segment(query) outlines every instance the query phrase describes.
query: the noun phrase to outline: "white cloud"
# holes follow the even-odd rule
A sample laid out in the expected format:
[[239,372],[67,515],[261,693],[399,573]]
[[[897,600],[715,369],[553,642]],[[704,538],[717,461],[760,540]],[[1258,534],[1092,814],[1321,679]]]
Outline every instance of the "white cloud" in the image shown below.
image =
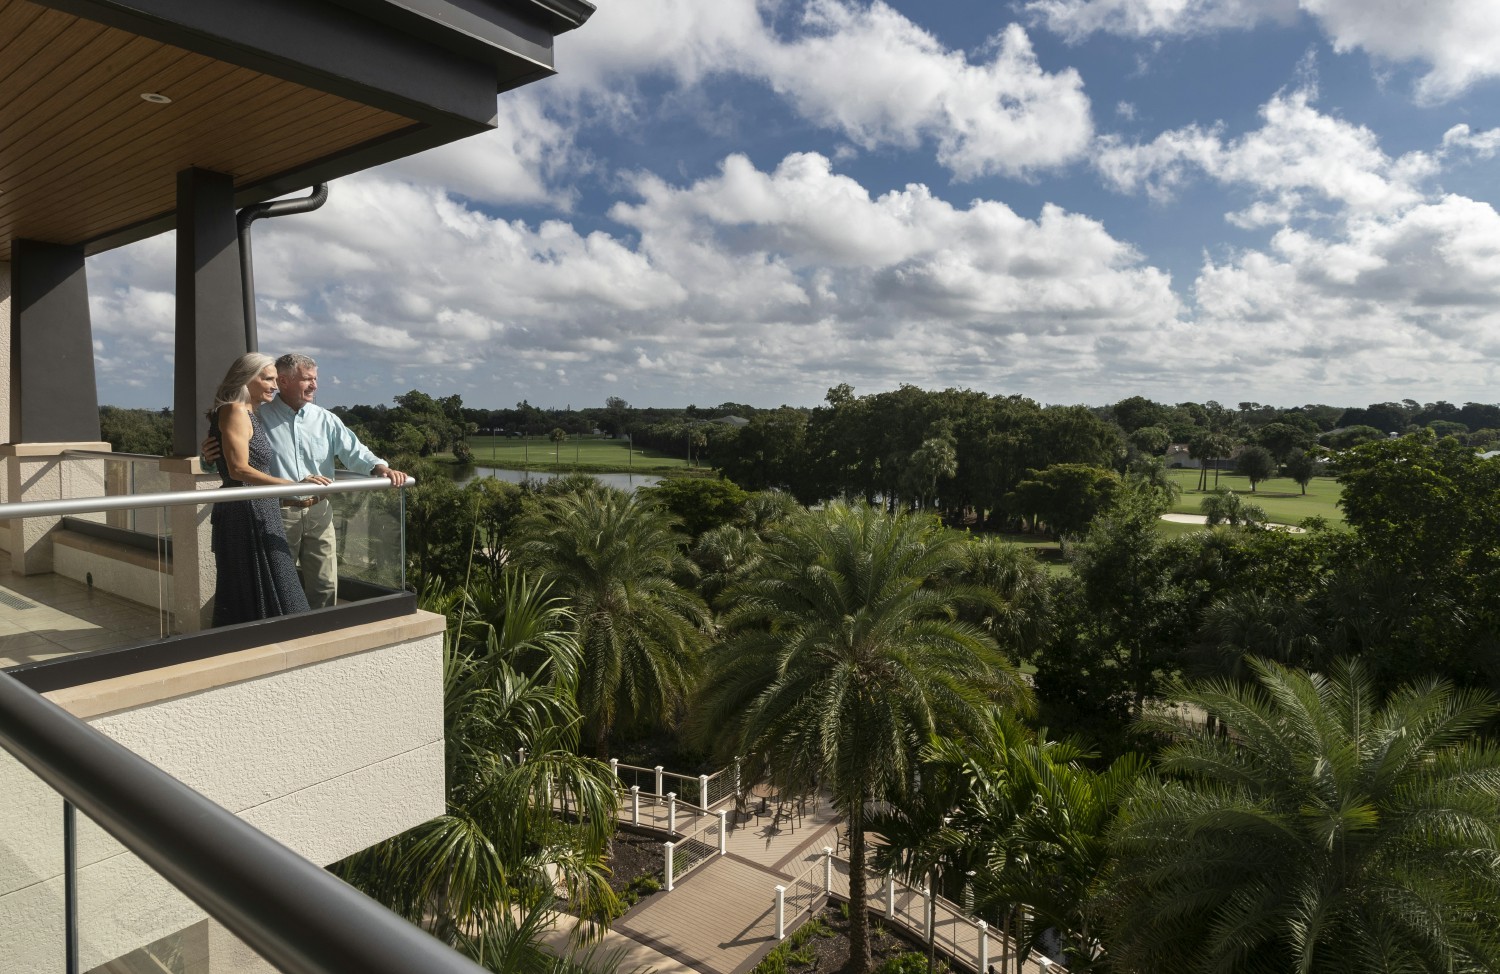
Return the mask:
[[1391,212],[1421,200],[1420,182],[1437,171],[1436,159],[1418,151],[1394,158],[1382,151],[1372,130],[1320,112],[1312,105],[1313,93],[1305,89],[1276,95],[1261,110],[1263,127],[1235,139],[1226,139],[1221,126],[1206,128],[1195,125],[1163,133],[1147,144],[1130,144],[1114,136],[1101,137],[1094,163],[1108,185],[1122,192],[1143,190],[1157,200],[1169,199],[1193,174],[1202,173],[1222,184],[1246,187],[1261,197],[1247,209],[1229,217],[1240,226],[1278,224],[1314,212],[1319,204],[1359,212]]
[[[711,376],[717,400],[813,401],[835,383],[994,383],[1000,376],[1063,375],[1097,367],[1103,345],[1175,326],[1181,308],[1167,277],[1093,219],[1048,205],[1032,218],[990,199],[955,207],[918,183],[875,196],[818,154],[792,154],[771,172],[731,155],[716,176],[677,186],[643,173],[610,215],[630,233],[583,232],[562,220],[533,224],[494,219],[437,191],[374,174],[341,180],[324,209],[293,220],[267,222],[256,240],[262,345],[268,351],[303,349],[316,356],[343,401],[378,402],[415,385],[445,395],[452,388],[487,401],[549,401],[561,384],[613,394],[621,381],[648,381],[656,403],[682,389],[683,402],[701,398],[701,380]],[[124,282],[146,271],[124,249],[111,256],[116,268],[99,298],[100,337],[125,339],[147,327],[170,328],[169,317],[149,326]]]
[[1442,141],[1442,151],[1445,153],[1456,150],[1464,150],[1481,159],[1493,158],[1500,150],[1500,127],[1480,132],[1473,132],[1469,125],[1461,123],[1450,128],[1444,135]]
[[1051,74],[1040,67],[1025,30],[1014,24],[990,40],[988,55],[972,60],[962,51],[945,48],[935,37],[886,4],[828,0],[807,0],[794,24],[767,20],[788,9],[781,4],[759,5],[753,0],[716,0],[712,5],[690,0],[622,0],[602,6],[586,28],[559,39],[559,60],[577,67],[558,88],[559,94],[604,99],[613,111],[629,113],[635,109],[620,87],[645,74],[669,75],[685,87],[714,75],[734,75],[761,81],[779,93],[805,118],[836,131],[861,147],[893,146],[912,148],[930,139],[940,162],[961,179],[993,174],[1016,175],[1065,164],[1085,151],[1093,129],[1081,77],[1072,68]]
[[1414,91],[1421,101],[1440,101],[1459,95],[1477,83],[1500,76],[1500,5],[1491,0],[1192,0],[1029,0],[1024,7],[1035,21],[1075,42],[1099,31],[1133,37],[1187,36],[1228,29],[1247,29],[1265,21],[1288,22],[1300,10],[1314,18],[1338,52],[1362,49],[1377,59],[1400,63],[1417,62],[1430,66]]
[[1277,232],[1268,251],[1246,251],[1225,262],[1207,261],[1194,286],[1197,305],[1194,340],[1176,348],[1161,364],[1168,371],[1196,360],[1204,375],[1232,376],[1246,388],[1311,387],[1338,384],[1447,396],[1456,383],[1493,381],[1493,368],[1487,364],[1500,350],[1500,215],[1488,204],[1453,195],[1409,208],[1397,216],[1371,215],[1354,219],[1342,233],[1324,238],[1289,228]]
[[491,204],[546,204],[566,211],[575,197],[568,181],[593,165],[575,146],[573,128],[546,112],[536,91],[528,90],[503,94],[497,101],[496,129],[392,163],[376,170]]
[[1288,20],[1296,16],[1298,0],[1029,0],[1024,7],[1035,20],[1072,41],[1079,41],[1096,32],[1138,37],[1197,34],[1226,29],[1247,29],[1266,19]]

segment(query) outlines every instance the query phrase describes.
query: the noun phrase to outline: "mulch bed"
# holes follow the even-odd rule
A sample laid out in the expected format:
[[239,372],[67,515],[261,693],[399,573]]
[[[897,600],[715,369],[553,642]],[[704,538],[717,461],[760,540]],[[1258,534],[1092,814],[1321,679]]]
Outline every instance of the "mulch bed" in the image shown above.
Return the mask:
[[607,864],[612,872],[608,884],[617,894],[625,891],[634,879],[648,875],[662,878],[664,870],[663,843],[661,839],[632,833],[623,828],[617,828],[612,838],[611,853]]
[[[811,948],[812,962],[809,966],[790,962],[787,968],[793,972],[833,972],[841,970],[848,963],[850,947],[848,932],[850,925],[844,914],[844,904],[833,903],[824,908],[820,915],[827,927],[833,931],[833,936],[814,936],[805,944],[805,948]],[[925,953],[925,947],[884,925],[880,920],[872,917],[870,927],[871,948],[874,968],[878,969],[885,960],[910,952]],[[946,961],[939,954],[934,971],[948,971]]]

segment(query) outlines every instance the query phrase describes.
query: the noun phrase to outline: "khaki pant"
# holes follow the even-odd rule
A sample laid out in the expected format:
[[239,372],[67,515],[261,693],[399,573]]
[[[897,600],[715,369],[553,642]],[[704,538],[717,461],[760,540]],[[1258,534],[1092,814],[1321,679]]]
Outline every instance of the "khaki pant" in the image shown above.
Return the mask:
[[296,561],[310,608],[315,609],[334,605],[336,600],[337,580],[337,553],[331,506],[328,500],[323,499],[308,508],[282,507],[281,512],[289,547]]

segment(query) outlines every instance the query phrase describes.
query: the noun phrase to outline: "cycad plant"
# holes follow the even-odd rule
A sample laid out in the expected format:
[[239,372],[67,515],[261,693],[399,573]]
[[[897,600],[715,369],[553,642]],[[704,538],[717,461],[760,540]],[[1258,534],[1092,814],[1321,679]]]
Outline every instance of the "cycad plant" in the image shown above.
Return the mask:
[[1158,761],[1166,776],[1140,788],[1129,801],[1113,840],[1117,863],[1106,902],[1114,918],[1108,948],[1115,968],[1126,971],[1303,972],[1476,972],[1500,969],[1500,751],[1473,734],[1498,712],[1494,699],[1433,680],[1402,687],[1381,703],[1362,664],[1340,661],[1327,677],[1256,659],[1252,686],[1223,680],[1180,689],[1189,708],[1218,717],[1226,733],[1205,735],[1185,718],[1155,720],[1154,730],[1174,738]]

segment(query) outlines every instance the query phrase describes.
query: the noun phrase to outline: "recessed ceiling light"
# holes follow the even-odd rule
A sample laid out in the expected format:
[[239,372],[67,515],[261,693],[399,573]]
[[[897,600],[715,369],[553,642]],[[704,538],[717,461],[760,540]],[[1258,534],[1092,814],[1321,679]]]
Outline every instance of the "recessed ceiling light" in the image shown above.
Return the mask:
[[170,104],[172,100],[170,97],[160,93],[152,92],[145,92],[140,95],[141,99],[149,103],[161,105]]

